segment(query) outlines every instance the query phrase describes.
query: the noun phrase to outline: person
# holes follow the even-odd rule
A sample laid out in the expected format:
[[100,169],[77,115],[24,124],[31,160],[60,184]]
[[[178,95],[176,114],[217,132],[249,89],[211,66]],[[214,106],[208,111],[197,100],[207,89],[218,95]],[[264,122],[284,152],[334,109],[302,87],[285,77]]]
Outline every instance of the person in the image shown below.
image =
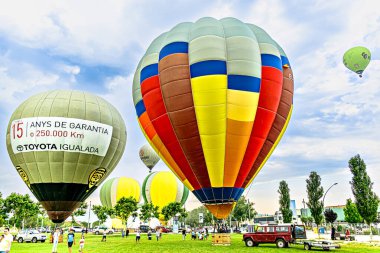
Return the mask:
[[335,240],[335,228],[336,227],[332,226],[331,233],[331,240]]
[[209,233],[207,228],[205,228],[205,234],[204,239],[207,240]]
[[161,229],[157,229],[156,232],[156,240],[158,241],[161,236],[161,231],[160,233]]
[[162,236],[163,229],[161,228],[160,227],[159,234],[159,238],[163,237]]
[[186,228],[182,229],[182,235],[184,241],[186,237],[186,229],[184,229]]
[[107,237],[106,229],[104,229],[103,232],[103,234],[101,242],[104,242],[102,241],[106,242],[106,235]]
[[129,229],[127,227],[126,233],[126,237],[128,237],[129,233]]
[[152,232],[150,229],[147,234],[148,238],[148,240],[152,240]]
[[294,240],[296,236],[295,235],[295,228],[293,223],[291,226],[291,231],[292,237]]
[[136,232],[136,243],[139,243],[140,239],[140,232],[138,229]]
[[196,235],[194,230],[193,229],[191,233],[192,237],[191,238],[195,240],[196,239]]
[[0,238],[0,253],[5,253],[8,248],[8,246],[4,238],[6,237],[3,235],[1,235]]
[[57,248],[59,240],[60,232],[59,228],[56,228],[56,229],[53,235],[53,245],[52,252],[55,253],[57,252]]
[[83,252],[84,244],[85,240],[84,239],[84,235],[82,235],[81,240],[79,242],[79,252]]
[[347,227],[345,235],[345,239],[349,241],[350,239],[350,231]]
[[7,249],[5,251],[6,253],[10,252],[11,248],[11,245],[13,241],[13,236],[10,232],[9,228],[7,226],[4,230],[4,236],[5,244],[7,245]]
[[73,243],[75,246],[75,235],[73,229],[70,229],[69,233],[68,234],[67,240],[68,244],[68,252],[71,253],[72,253],[72,249]]

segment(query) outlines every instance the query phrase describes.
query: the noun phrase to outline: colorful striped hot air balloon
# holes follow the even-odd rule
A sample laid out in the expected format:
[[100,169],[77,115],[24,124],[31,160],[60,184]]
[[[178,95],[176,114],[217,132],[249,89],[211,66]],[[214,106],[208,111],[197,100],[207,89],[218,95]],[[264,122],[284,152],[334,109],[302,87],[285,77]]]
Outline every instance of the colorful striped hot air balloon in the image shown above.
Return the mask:
[[17,108],[10,119],[7,132],[7,148],[11,159],[18,173],[37,199],[47,211],[50,219],[56,223],[61,223],[92,193],[113,170],[118,163],[124,151],[126,140],[126,129],[125,124],[118,111],[110,104],[102,98],[85,92],[56,90],[42,93],[30,97]]
[[122,177],[117,178],[113,178],[106,181],[102,186],[100,192],[100,198],[102,205],[110,208],[114,207],[119,199],[123,197],[133,197],[139,203],[141,195],[140,192],[141,191],[140,184],[136,180],[132,178]]
[[140,158],[144,164],[148,167],[149,171],[149,173],[151,172],[153,167],[158,163],[160,159],[156,152],[148,145],[150,144],[145,144],[140,148],[139,153]]
[[280,46],[261,28],[251,24],[244,23],[234,18],[227,18],[219,20],[212,18],[202,18],[194,23],[180,23],[169,31],[161,35],[152,42],[139,64],[134,77],[133,90],[133,97],[140,127],[151,145],[176,175],[217,218],[226,218],[244,190],[249,185],[268,159],[280,140],[288,124],[291,115],[293,94],[293,77],[288,58]]
[[154,172],[149,174],[145,179],[143,183],[142,189],[142,193],[145,203],[153,203],[153,205],[157,206],[161,209],[165,206],[172,202],[180,202],[183,206],[188,198],[189,190],[169,171],[162,171],[160,172]]

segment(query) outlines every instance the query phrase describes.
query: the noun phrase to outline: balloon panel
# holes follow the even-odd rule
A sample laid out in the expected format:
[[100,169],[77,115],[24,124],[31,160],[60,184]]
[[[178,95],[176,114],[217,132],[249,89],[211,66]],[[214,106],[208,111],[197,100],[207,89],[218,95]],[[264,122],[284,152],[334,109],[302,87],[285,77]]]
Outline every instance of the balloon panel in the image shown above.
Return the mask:
[[291,115],[293,95],[293,78],[289,61],[281,47],[263,29],[251,24],[246,24],[232,17],[219,20],[211,18],[203,18],[194,23],[181,23],[168,32],[161,35],[152,42],[138,66],[135,74],[133,86],[133,97],[140,126],[147,139],[180,180],[219,218],[226,217],[247,186],[254,178],[276,146],[286,127]]
[[138,203],[141,197],[140,193],[141,191],[139,183],[135,179],[131,178],[123,177],[113,178],[106,181],[102,186],[100,192],[100,198],[102,205],[110,208],[114,207],[119,199],[123,197],[130,197],[134,198]]
[[47,211],[50,218],[54,222],[62,222],[81,204],[112,171],[120,159],[126,145],[126,131],[124,122],[117,110],[104,99],[88,93],[77,91],[67,91],[57,90],[38,94],[29,98],[16,109],[9,122],[7,133],[7,149],[13,164],[23,180]]

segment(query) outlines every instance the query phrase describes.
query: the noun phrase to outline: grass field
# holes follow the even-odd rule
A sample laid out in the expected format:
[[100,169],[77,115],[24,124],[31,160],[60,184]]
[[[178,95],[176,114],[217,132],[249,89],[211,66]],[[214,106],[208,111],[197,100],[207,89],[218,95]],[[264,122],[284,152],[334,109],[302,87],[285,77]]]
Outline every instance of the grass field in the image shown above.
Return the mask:
[[[143,233],[139,244],[135,244],[135,236],[131,235],[127,238],[122,238],[118,235],[107,236],[107,242],[101,242],[101,236],[91,235],[86,236],[84,253],[109,253],[124,252],[128,253],[133,252],[155,252],[159,253],[170,252],[179,252],[183,253],[190,252],[232,252],[236,253],[253,252],[285,252],[287,253],[304,251],[302,246],[293,245],[289,248],[281,249],[277,249],[274,244],[261,245],[258,247],[248,248],[242,241],[242,235],[233,234],[232,238],[232,242],[231,246],[212,246],[210,239],[207,241],[191,241],[189,234],[184,242],[181,235],[167,234],[163,234],[162,240],[157,242],[154,236],[152,241],[148,241],[146,234]],[[43,243],[21,243],[13,242],[11,252],[20,253],[46,253],[51,252],[52,244],[47,242]],[[374,252],[380,253],[380,247],[371,246],[353,243],[354,244],[343,244],[341,249],[334,250],[331,252],[363,252],[367,253]],[[59,243],[58,250],[59,253],[68,252],[67,243]],[[78,240],[81,234],[76,234],[77,244],[73,246],[73,253],[78,252],[79,246]],[[323,250],[317,249],[313,252],[320,252]]]

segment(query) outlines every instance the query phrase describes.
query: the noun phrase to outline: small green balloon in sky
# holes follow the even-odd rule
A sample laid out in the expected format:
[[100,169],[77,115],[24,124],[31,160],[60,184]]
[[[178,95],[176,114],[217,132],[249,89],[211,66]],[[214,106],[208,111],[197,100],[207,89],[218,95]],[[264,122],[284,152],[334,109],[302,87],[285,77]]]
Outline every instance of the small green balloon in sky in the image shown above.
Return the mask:
[[361,77],[363,72],[370,62],[371,58],[371,54],[369,50],[369,49],[366,48],[361,46],[357,46],[350,49],[346,51],[343,57],[343,62],[346,67],[350,70],[356,73]]

